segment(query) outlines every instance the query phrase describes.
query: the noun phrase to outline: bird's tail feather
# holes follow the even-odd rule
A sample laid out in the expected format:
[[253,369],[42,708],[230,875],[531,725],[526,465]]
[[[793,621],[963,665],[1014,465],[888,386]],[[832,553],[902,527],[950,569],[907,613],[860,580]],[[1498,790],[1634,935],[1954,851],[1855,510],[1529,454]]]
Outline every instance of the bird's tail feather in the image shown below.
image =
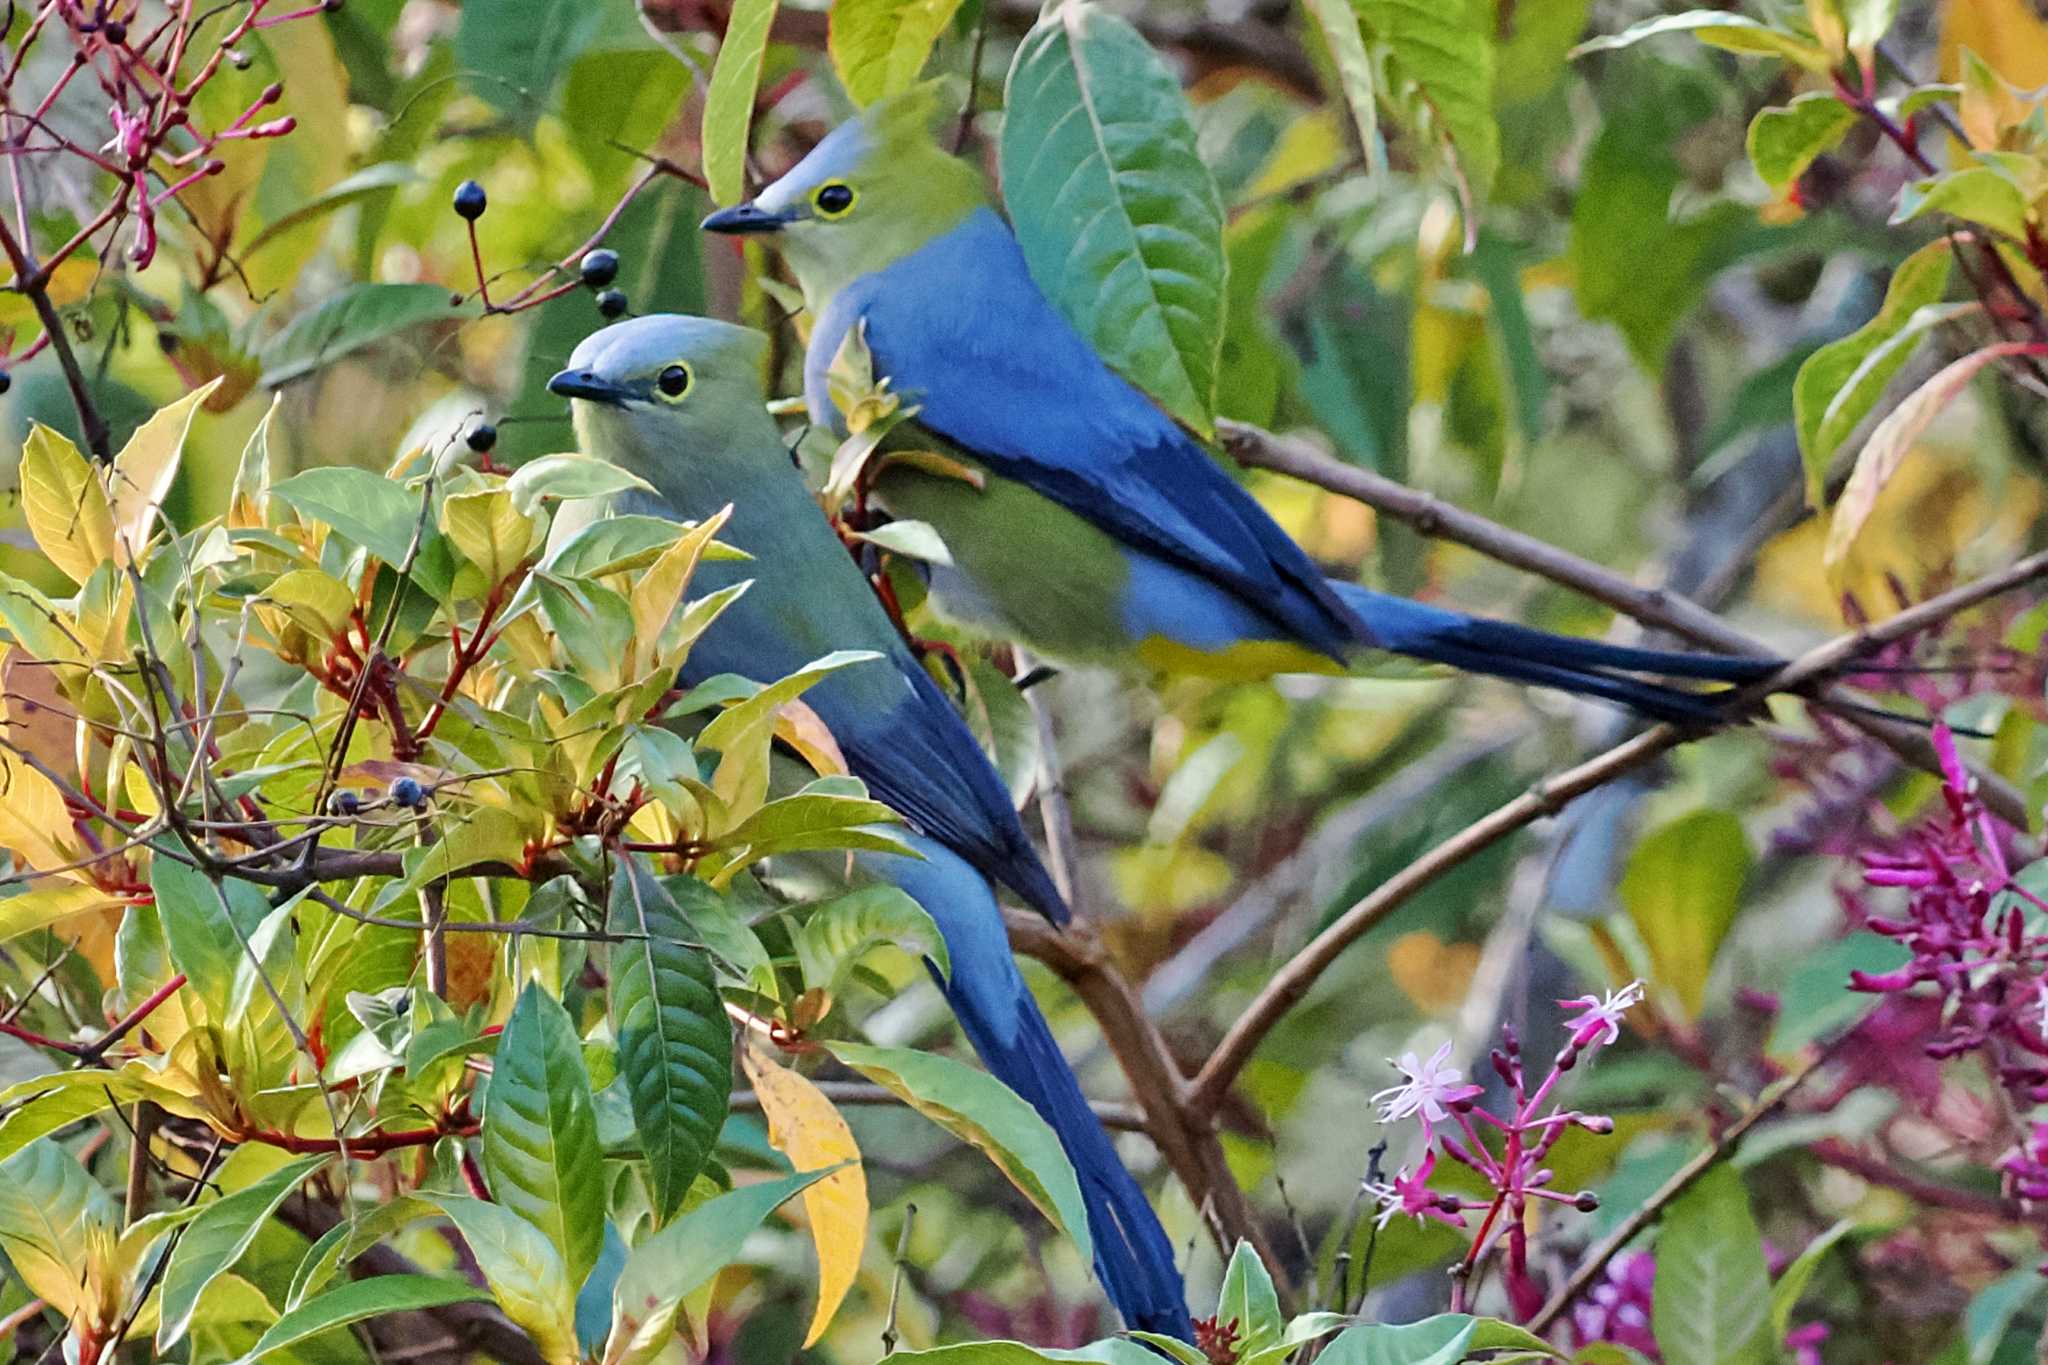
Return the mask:
[[1027,1101],[1053,1128],[1074,1167],[1088,1211],[1097,1275],[1128,1327],[1193,1341],[1192,1325],[1172,1246],[1140,1187],[1124,1167],[1013,962],[1005,973],[957,973],[942,986],[971,1044],[991,1073]]
[[1636,673],[1738,684],[1765,679],[1784,665],[1776,660],[1632,648],[1541,631],[1511,623],[1484,619],[1383,594],[1356,585],[1333,581],[1331,587],[1367,628],[1369,644],[1388,651],[1475,672],[1613,701],[1658,719],[1684,721],[1711,718],[1720,712],[1722,698],[1627,676]]

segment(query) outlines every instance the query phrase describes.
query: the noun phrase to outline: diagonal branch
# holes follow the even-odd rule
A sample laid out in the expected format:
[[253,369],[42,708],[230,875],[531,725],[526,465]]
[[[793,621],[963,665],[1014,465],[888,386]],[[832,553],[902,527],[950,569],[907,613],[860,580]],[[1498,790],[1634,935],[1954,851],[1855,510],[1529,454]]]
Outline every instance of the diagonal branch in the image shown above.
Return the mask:
[[[1715,651],[1753,657],[1774,657],[1770,645],[1737,629],[1681,594],[1636,584],[1626,576],[1374,472],[1336,461],[1305,440],[1277,435],[1254,426],[1225,420],[1217,424],[1225,450],[1241,463],[1285,474],[1363,503],[1430,536],[1447,539],[1581,593],[1628,616]],[[1910,765],[1938,774],[1940,764],[1924,731],[1905,721],[1888,721],[1835,696],[1823,678],[1808,675],[1812,703],[1872,737]],[[1998,774],[1973,768],[1986,805],[2007,822],[2024,829],[2032,826],[2026,799]],[[1846,662],[1858,653],[1852,647],[1835,662]],[[1939,622],[1953,611],[1930,618]]]
[[[1503,838],[1558,810],[1571,800],[1647,764],[1677,746],[1708,732],[1662,723],[1589,760],[1548,779],[1432,848],[1353,905],[1278,970],[1226,1035],[1186,1092],[1186,1105],[1197,1115],[1211,1114],[1264,1037],[1305,994],[1343,951],[1424,887]],[[1771,678],[1733,694],[1731,713],[1739,713],[1743,702],[1806,685],[1868,649],[1903,638],[2009,590],[2048,575],[2048,551],[2026,557],[2006,569],[1921,602],[1876,625],[1836,637],[1800,657]]]

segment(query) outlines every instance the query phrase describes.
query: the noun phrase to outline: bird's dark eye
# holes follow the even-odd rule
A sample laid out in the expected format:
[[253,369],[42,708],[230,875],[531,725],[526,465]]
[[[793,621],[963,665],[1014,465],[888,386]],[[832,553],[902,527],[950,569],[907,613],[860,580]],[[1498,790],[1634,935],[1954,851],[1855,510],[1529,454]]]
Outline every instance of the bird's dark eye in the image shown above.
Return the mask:
[[831,182],[821,187],[816,193],[814,201],[819,211],[828,216],[839,216],[851,209],[855,200],[854,191],[848,185],[838,182]]
[[660,393],[671,399],[680,398],[687,392],[691,384],[691,376],[687,366],[675,364],[664,368],[656,378],[656,386]]

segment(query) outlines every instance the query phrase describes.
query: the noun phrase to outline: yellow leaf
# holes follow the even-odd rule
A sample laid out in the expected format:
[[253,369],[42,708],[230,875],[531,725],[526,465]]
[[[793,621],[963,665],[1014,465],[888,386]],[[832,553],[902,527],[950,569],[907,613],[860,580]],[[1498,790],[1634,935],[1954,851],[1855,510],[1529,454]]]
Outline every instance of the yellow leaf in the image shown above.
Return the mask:
[[660,645],[665,629],[683,599],[703,550],[731,516],[731,504],[697,524],[678,539],[631,587],[630,602],[634,623],[634,664],[630,675],[640,677],[652,670],[660,656]]
[[1479,949],[1470,943],[1447,944],[1427,930],[1419,930],[1397,937],[1388,947],[1388,972],[1395,985],[1417,1006],[1433,1015],[1453,1011],[1464,999],[1479,961]]
[[1878,495],[1928,426],[1985,365],[2004,356],[2026,352],[2034,343],[2006,342],[1984,347],[1949,364],[1906,398],[1876,428],[1865,443],[1834,510],[1823,555],[1825,564],[1832,570],[1845,561],[1849,549],[1875,505]]
[[129,563],[149,540],[155,515],[174,480],[194,412],[222,382],[217,377],[158,411],[142,424],[115,458],[112,467],[112,522],[116,555],[123,564]]
[[2008,82],[2022,89],[2032,89],[2048,82],[2048,30],[2028,0],[1951,0],[1944,5],[1939,62],[1943,80],[1956,80],[1962,75],[1961,51],[1966,48],[1982,55]]
[[441,528],[463,555],[482,572],[488,586],[500,583],[524,563],[530,552],[542,547],[546,533],[545,523],[520,511],[511,493],[501,487],[447,497],[442,507]]
[[80,857],[71,819],[55,783],[11,753],[0,749],[0,849],[6,849],[34,869],[48,870],[72,864]]
[[819,776],[838,776],[848,774],[847,763],[838,744],[815,711],[799,699],[792,699],[777,709],[774,725],[775,737],[787,743]]
[[323,640],[338,639],[349,625],[352,611],[356,604],[356,594],[338,579],[318,569],[296,569],[277,578],[256,601],[273,606],[311,635]]
[[32,535],[49,560],[76,583],[83,584],[98,566],[112,558],[114,539],[112,513],[104,491],[92,466],[70,441],[49,427],[35,422],[23,447],[20,474],[25,517]]
[[45,880],[22,894],[0,899],[0,941],[55,925],[73,916],[117,906],[118,902],[95,886],[74,881]]
[[819,1301],[803,1347],[808,1348],[820,1338],[854,1281],[865,1238],[869,1207],[864,1172],[858,1164],[860,1153],[847,1122],[809,1079],[774,1062],[750,1044],[741,1048],[741,1061],[767,1120],[770,1143],[786,1155],[798,1173],[854,1162],[806,1189],[802,1197],[819,1259]]

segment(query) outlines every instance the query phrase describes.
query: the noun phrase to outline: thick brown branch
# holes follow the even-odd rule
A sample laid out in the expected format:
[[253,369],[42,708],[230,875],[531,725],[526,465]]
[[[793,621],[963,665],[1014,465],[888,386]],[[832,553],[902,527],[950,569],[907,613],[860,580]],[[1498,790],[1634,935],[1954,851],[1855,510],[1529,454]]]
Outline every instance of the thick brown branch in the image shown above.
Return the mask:
[[1162,1037],[1144,1012],[1136,992],[1110,962],[1094,931],[1078,921],[1062,933],[1036,915],[1008,912],[1006,918],[1013,950],[1039,959],[1070,984],[1092,1014],[1126,1076],[1145,1119],[1145,1130],[1200,1209],[1224,1251],[1237,1239],[1251,1240],[1269,1266],[1279,1267],[1242,1190],[1229,1171],[1211,1123],[1185,1103],[1186,1084]]
[[[1769,645],[1736,629],[1681,594],[1639,585],[1619,573],[1373,472],[1336,461],[1310,443],[1228,420],[1217,423],[1224,448],[1241,463],[1282,473],[1358,501],[1416,528],[1424,535],[1446,539],[1579,592],[1646,625],[1663,629],[1712,650],[1751,657],[1774,657]],[[1938,761],[1924,732],[1909,723],[1882,719],[1837,698],[1821,679],[1810,676],[1813,703],[1876,739],[1908,764],[1938,774]],[[1998,774],[1978,769],[1979,789],[1988,807],[2015,827],[2032,828],[2032,818],[2025,798]],[[1924,619],[1934,624],[1954,613],[1952,609]],[[1835,661],[1846,662],[1858,652],[1852,646]]]

